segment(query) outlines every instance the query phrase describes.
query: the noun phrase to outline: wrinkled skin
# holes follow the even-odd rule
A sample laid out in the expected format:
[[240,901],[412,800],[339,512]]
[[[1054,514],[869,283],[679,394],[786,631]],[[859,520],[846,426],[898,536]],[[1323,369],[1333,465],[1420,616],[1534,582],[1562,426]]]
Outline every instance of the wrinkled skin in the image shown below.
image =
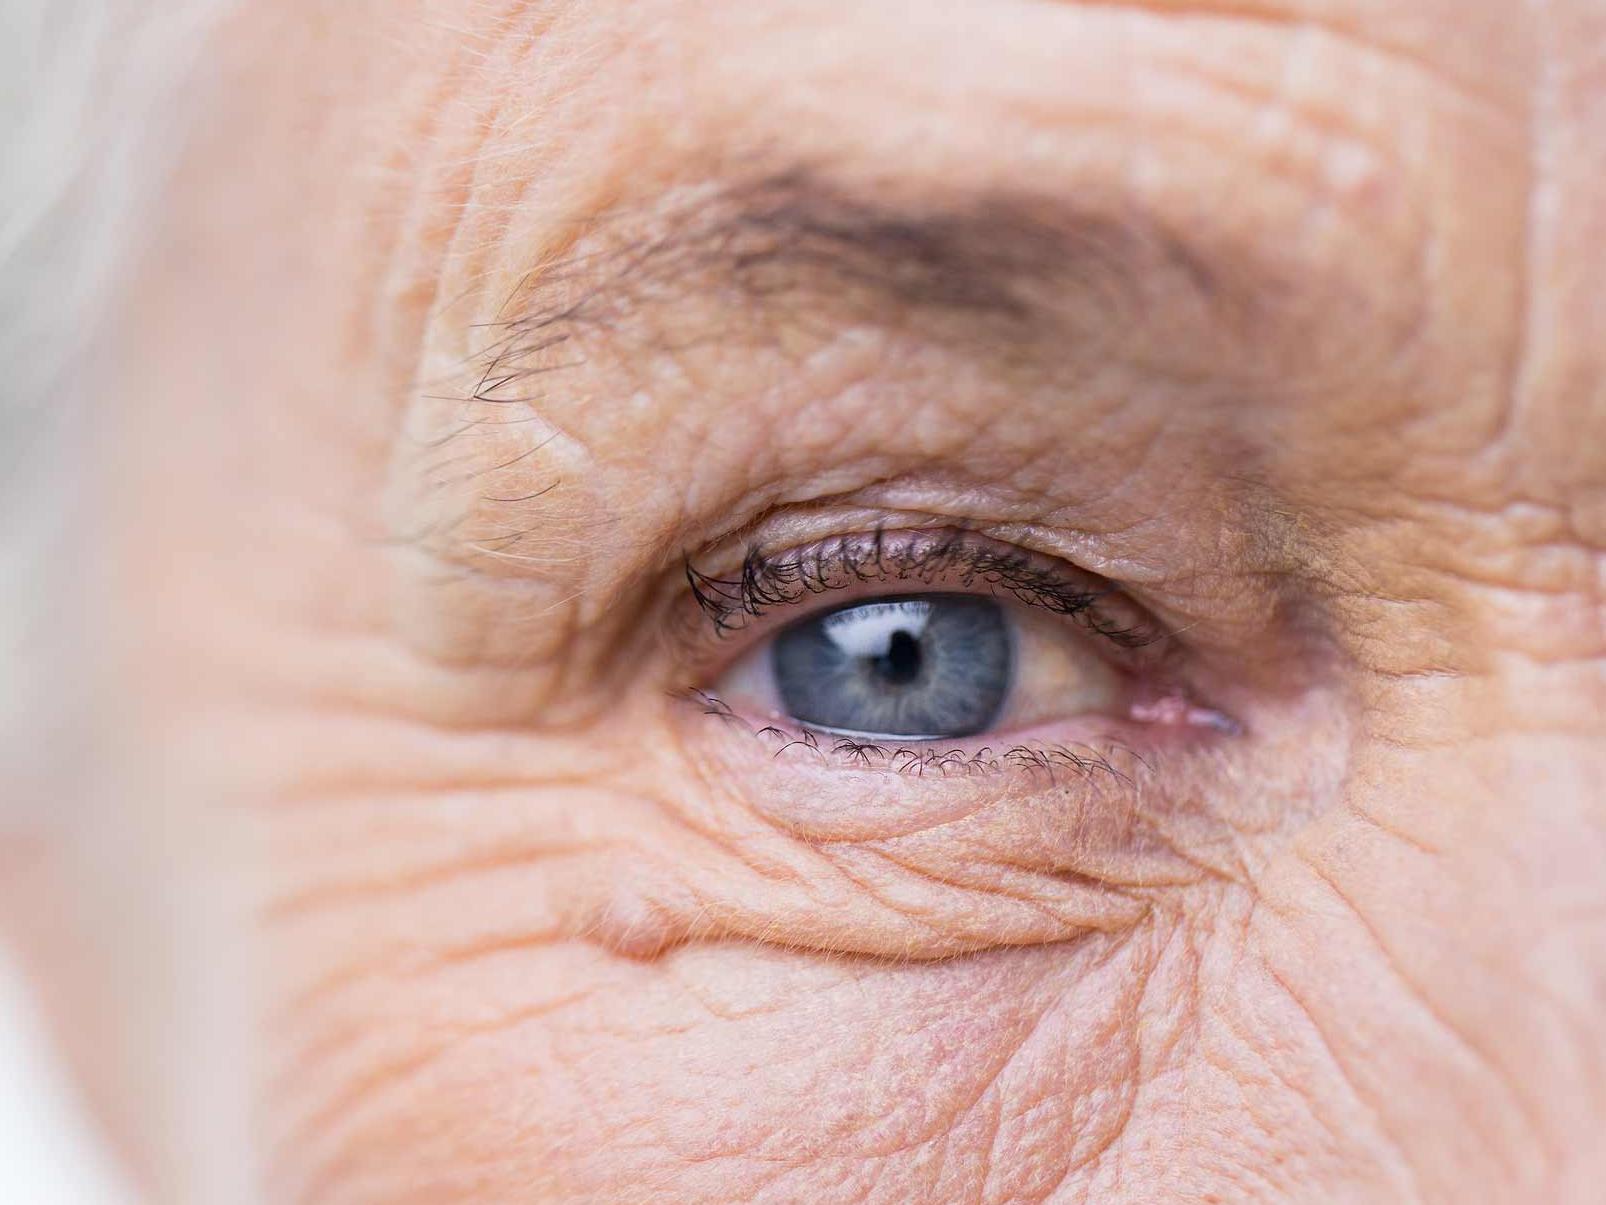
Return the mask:
[[[870,3],[792,1],[253,3],[216,34],[201,115],[121,317],[94,474],[99,743],[86,805],[34,877],[59,903],[19,907],[66,1042],[107,1122],[158,1200],[376,1203],[574,1201],[1599,1202],[1606,1176],[1606,9],[1598,0]],[[1008,772],[913,776],[773,748],[681,701],[682,562],[756,523],[780,542],[914,513],[986,528],[1108,576],[1179,635],[1192,683],[1236,728],[1171,734],[1118,780]],[[875,249],[787,257],[762,222],[745,260],[700,234],[754,195],[766,213],[913,213],[976,246],[1071,206],[1083,252],[965,251],[964,264],[1025,281],[975,296],[938,267],[902,270]],[[498,377],[498,338],[563,335]]]

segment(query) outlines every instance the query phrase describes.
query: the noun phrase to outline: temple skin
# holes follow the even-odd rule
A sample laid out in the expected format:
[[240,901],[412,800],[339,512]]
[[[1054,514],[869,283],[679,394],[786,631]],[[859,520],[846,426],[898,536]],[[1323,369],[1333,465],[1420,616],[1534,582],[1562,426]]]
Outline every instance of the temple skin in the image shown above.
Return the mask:
[[[1606,1166],[1606,240],[1606,9],[1596,0],[1241,2],[590,0],[247,0],[213,38],[189,142],[115,325],[81,555],[96,568],[93,766],[71,821],[45,827],[7,899],[90,1095],[154,1201],[367,1205],[505,1201],[1578,1203],[1598,1201]],[[1235,720],[1230,730],[1162,733],[1155,756],[1070,782],[1010,771],[914,777],[787,752],[673,696],[718,680],[722,651],[688,613],[683,556],[719,573],[750,539],[782,547],[887,523],[963,524],[1114,580],[1180,637],[1196,693]]]

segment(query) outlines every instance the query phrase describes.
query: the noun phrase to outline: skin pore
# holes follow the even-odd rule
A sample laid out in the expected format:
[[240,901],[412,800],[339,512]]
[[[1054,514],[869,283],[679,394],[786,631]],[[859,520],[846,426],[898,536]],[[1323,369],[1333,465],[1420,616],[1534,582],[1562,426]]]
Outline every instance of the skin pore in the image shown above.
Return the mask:
[[[119,321],[94,481],[99,740],[85,828],[58,859],[81,926],[140,953],[55,973],[66,1043],[154,1199],[362,1203],[547,1201],[1589,1202],[1606,1164],[1606,287],[1606,12],[1590,0],[1222,3],[367,0],[334,6],[248,0],[215,37],[204,108]],[[1013,595],[1033,634],[1122,686],[1045,689],[1027,725],[919,750],[839,748],[744,705],[728,671],[787,623],[843,600],[912,593],[882,565],[711,624],[692,583],[741,580],[744,558],[914,532],[1016,551],[1158,633],[1131,647]],[[986,590],[948,563],[919,588]]]

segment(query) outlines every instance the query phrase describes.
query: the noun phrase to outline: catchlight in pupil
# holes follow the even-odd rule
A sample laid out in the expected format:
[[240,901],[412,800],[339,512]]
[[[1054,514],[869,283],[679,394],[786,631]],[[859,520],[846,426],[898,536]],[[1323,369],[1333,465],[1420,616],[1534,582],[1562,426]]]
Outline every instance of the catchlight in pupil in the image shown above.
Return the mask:
[[782,632],[773,645],[772,668],[782,706],[793,719],[819,729],[859,736],[929,739],[968,736],[985,730],[997,718],[1014,678],[1013,649],[1008,619],[997,601],[973,595],[929,594],[848,605],[796,624]]

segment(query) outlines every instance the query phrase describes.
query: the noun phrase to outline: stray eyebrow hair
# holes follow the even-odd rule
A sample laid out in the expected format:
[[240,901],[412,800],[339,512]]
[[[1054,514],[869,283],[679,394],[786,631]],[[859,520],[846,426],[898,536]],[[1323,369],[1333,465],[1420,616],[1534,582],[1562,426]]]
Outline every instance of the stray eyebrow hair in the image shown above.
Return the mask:
[[1113,214],[1081,206],[1063,197],[994,190],[932,198],[916,204],[848,188],[817,169],[797,168],[672,199],[642,210],[618,209],[591,219],[579,252],[532,271],[502,310],[524,341],[516,356],[492,356],[485,379],[493,385],[520,375],[508,362],[566,339],[557,330],[577,325],[604,326],[615,334],[635,318],[694,300],[725,296],[735,312],[834,313],[872,322],[919,313],[984,322],[987,336],[1028,340],[1069,329],[1119,331],[1180,307],[1242,319],[1262,289],[1251,273],[1227,269],[1147,212]]

